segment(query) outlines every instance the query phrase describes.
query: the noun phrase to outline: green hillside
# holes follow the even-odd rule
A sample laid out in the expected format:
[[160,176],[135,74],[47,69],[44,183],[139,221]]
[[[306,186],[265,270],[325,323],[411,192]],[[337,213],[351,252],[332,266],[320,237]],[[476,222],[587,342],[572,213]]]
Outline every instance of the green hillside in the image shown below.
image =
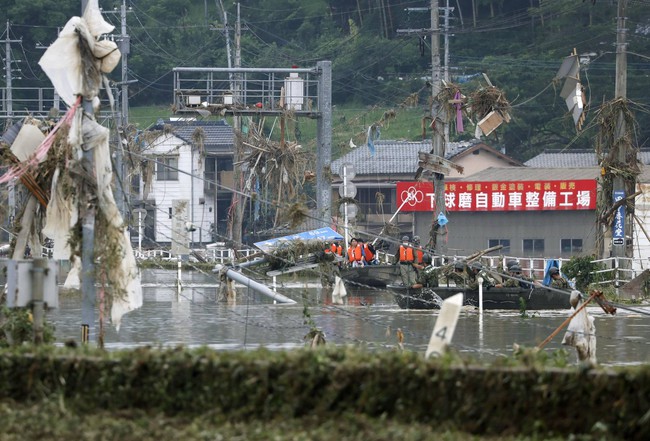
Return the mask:
[[[486,139],[496,147],[503,147],[516,158],[524,161],[547,148],[592,148],[598,127],[598,105],[613,98],[615,79],[616,26],[617,6],[615,1],[550,0],[450,0],[448,66],[451,82],[460,85],[466,96],[486,85],[481,74],[485,72],[511,103],[513,120]],[[429,0],[252,0],[240,2],[242,26],[242,67],[313,66],[319,60],[332,60],[335,153],[352,139],[358,145],[369,123],[379,120],[384,113],[395,109],[396,117],[382,131],[382,138],[418,139],[422,116],[428,112],[426,81],[431,75],[430,37],[405,30],[430,29]],[[223,16],[219,2],[192,0],[128,0],[127,31],[130,37],[129,79],[138,81],[130,86],[131,121],[144,128],[160,116],[169,116],[172,88],[171,70],[175,67],[228,66]],[[47,80],[36,64],[43,51],[35,47],[55,40],[57,29],[81,9],[79,0],[40,0],[29,2],[0,1],[11,26],[11,38],[21,38],[25,61],[22,79],[14,82],[16,87],[47,85]],[[637,121],[636,144],[645,147],[650,136],[649,99],[646,91],[650,85],[650,9],[646,0],[627,1],[627,96]],[[584,130],[578,134],[563,99],[558,95],[563,83],[553,81],[561,61],[574,50],[587,55],[580,74],[589,104]],[[237,5],[233,2],[224,2],[231,46]],[[307,143],[313,136],[312,122],[299,121],[297,133]],[[108,12],[120,6],[122,0],[100,0],[100,6]],[[419,97],[415,108],[401,107],[413,93]],[[119,27],[119,14],[109,13],[105,18]],[[119,82],[120,68],[110,75]],[[444,38],[441,38],[441,57],[444,63]],[[443,28],[445,10],[440,13]],[[452,141],[460,137],[452,131]]]

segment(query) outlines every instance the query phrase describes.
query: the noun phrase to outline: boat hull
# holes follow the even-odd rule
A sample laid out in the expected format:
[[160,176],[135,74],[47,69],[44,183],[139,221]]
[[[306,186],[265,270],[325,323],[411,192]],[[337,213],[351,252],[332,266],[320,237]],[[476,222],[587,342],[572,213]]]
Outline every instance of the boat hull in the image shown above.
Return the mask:
[[347,287],[356,288],[364,288],[368,287],[377,288],[385,288],[387,284],[396,283],[400,278],[399,269],[396,265],[369,265],[362,267],[346,267],[341,270],[341,277],[345,282]]
[[[534,310],[567,309],[571,308],[569,301],[570,293],[553,290],[542,287],[536,287],[532,289],[516,288],[493,288],[483,291],[483,309],[518,310]],[[433,309],[427,306],[430,302],[431,294],[427,292],[431,288],[419,289],[408,288],[401,285],[388,284],[386,288],[392,292],[398,305],[403,309]],[[463,305],[479,307],[479,299],[478,290],[466,290],[462,288],[445,286],[431,289],[443,300],[460,292],[464,294]]]
[[[414,289],[408,289],[401,285],[387,285],[389,290],[393,291],[395,299],[401,309],[420,309],[424,310],[433,309],[440,309],[443,300],[432,288]],[[401,288],[398,293],[396,288]]]

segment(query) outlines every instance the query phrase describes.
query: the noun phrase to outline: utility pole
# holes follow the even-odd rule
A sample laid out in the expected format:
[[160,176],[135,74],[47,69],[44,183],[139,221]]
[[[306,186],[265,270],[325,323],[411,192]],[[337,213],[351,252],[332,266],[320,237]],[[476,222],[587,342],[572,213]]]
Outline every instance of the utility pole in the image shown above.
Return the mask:
[[8,127],[12,124],[13,108],[13,102],[12,79],[13,78],[12,69],[11,44],[14,43],[21,43],[23,40],[14,40],[10,39],[10,23],[7,19],[6,26],[6,37],[4,40],[0,40],[1,43],[5,43],[5,55],[6,53],[5,62],[6,88],[5,110],[7,115],[6,126]]
[[[241,117],[238,113],[234,113],[233,117],[233,121],[235,136],[235,145],[233,158],[234,172],[234,186],[236,191],[233,194],[233,199],[237,202],[233,206],[231,238],[237,245],[242,243],[243,205],[244,201],[241,195],[243,182],[241,165],[243,161],[243,146],[241,128]],[[235,68],[241,68],[241,28],[240,5],[241,4],[237,3],[237,17],[235,27]],[[234,88],[233,93],[234,103],[238,104],[242,102],[241,92],[241,88],[242,73],[236,73],[234,80]],[[226,20],[226,15],[224,10],[224,26],[227,27]],[[229,34],[227,28],[225,33]]]
[[[618,0],[617,15],[616,64],[615,99],[626,100],[627,78],[626,34],[626,20],[627,0]],[[612,242],[612,257],[632,257],[633,251],[633,244],[628,244],[627,237],[632,237],[631,210],[625,210],[626,203],[622,206],[623,228],[622,239],[615,237]],[[617,154],[617,160],[622,164],[627,164],[630,147],[629,141],[624,140],[619,143],[618,141],[625,137],[627,129],[622,111],[618,114],[614,140],[614,145],[620,144]],[[627,190],[636,191],[636,177],[627,178],[619,174],[615,174],[613,182],[613,193],[612,197],[614,201],[629,196],[626,192],[626,181],[633,180],[631,188],[627,186]],[[619,261],[619,266],[630,267],[625,260],[624,266]],[[629,200],[627,204],[634,204],[634,200]]]
[[[439,24],[440,14],[438,0],[431,0],[429,9],[430,13],[430,29],[417,29],[397,30],[398,34],[409,34],[430,35],[431,45],[431,57],[432,65],[431,88],[433,100],[431,109],[432,146],[431,154],[438,158],[436,162],[444,161],[447,140],[449,135],[448,122],[448,116],[445,110],[445,106],[437,101],[437,97],[442,89],[442,77],[443,73],[440,56],[440,28]],[[438,215],[445,212],[444,174],[437,172],[440,167],[428,168],[433,171],[433,180],[435,204],[434,208],[431,235],[434,250],[437,255],[445,255],[446,247],[444,241],[439,239],[441,229],[437,224]],[[445,53],[444,79],[448,81],[449,75],[448,67],[449,61],[449,14],[452,9],[447,1],[444,9],[445,17],[445,43],[444,47]],[[408,11],[425,11],[427,8],[407,8]]]
[[449,36],[450,38],[449,31],[450,27],[449,24],[450,16],[450,12],[452,9],[449,5],[449,0],[446,0],[446,5],[444,9],[444,78],[447,83],[449,80]]
[[[95,328],[95,313],[96,297],[94,255],[94,235],[96,203],[93,193],[94,186],[92,180],[96,180],[93,149],[83,149],[82,165],[84,170],[84,180],[81,197],[82,201],[80,215],[82,222],[81,279],[82,301],[82,308],[81,341],[86,344],[94,340]],[[82,106],[85,117],[94,118],[92,102],[84,97]],[[82,16],[86,8],[88,0],[82,0]],[[88,81],[88,77],[84,77],[82,81]],[[89,90],[92,88],[83,88]]]
[[[446,0],[446,4],[444,10],[444,73],[443,78],[446,83],[450,82],[449,81],[449,36],[449,25],[450,13],[449,0]],[[444,124],[444,139],[449,140],[450,131],[449,124]]]
[[127,216],[125,208],[125,202],[127,198],[124,193],[124,188],[126,188],[128,194],[128,183],[124,182],[123,151],[123,146],[122,142],[125,129],[128,125],[129,113],[128,84],[135,81],[128,81],[128,56],[130,52],[130,38],[127,32],[127,13],[132,11],[126,7],[126,0],[122,0],[122,4],[119,11],[103,11],[103,13],[112,14],[120,14],[121,27],[119,37],[119,48],[121,55],[121,80],[118,84],[121,88],[120,94],[118,119],[115,132],[111,132],[111,142],[114,146],[115,158],[115,165],[118,181],[115,187],[115,196],[117,207],[125,220]]
[[[6,36],[5,40],[0,40],[0,42],[5,43],[5,75],[6,81],[5,112],[7,117],[6,122],[6,128],[9,128],[12,124],[13,111],[12,68],[11,43],[21,43],[23,40],[10,40],[10,22],[7,20],[6,27]],[[16,215],[16,187],[12,181],[8,186],[9,223],[12,222]]]
[[331,184],[325,173],[331,168],[332,126],[332,91],[331,87],[332,73],[332,65],[331,61],[318,61],[317,66],[320,73],[319,78],[318,97],[319,107],[321,111],[317,123],[317,150],[316,177],[317,205],[318,217],[324,220],[326,225],[330,225],[332,221],[331,210]]
[[[231,48],[229,31],[228,27],[227,16],[226,11],[223,5],[223,0],[218,0],[221,8],[223,20],[223,26],[225,34],[226,44],[226,48],[228,68],[230,69],[232,68],[231,53]],[[234,90],[232,74],[230,74],[231,90],[235,91]]]
[[121,66],[122,95],[121,98],[121,125],[123,130],[128,125],[129,113],[128,88],[128,56],[130,52],[130,38],[127,34],[127,30],[126,15],[127,11],[126,6],[126,0],[123,0],[121,7],[121,33],[120,38]]
[[[432,82],[432,91],[433,101],[431,113],[433,133],[432,138],[432,153],[441,158],[445,158],[446,142],[444,135],[446,130],[447,120],[446,112],[444,106],[437,99],[438,95],[442,88],[440,54],[439,29],[439,17],[438,0],[431,0],[431,35]],[[433,172],[433,181],[435,201],[432,224],[437,226],[437,221],[439,214],[445,212],[445,179],[444,174]],[[432,229],[432,234],[435,244],[435,254],[440,255],[445,254],[445,241],[440,240],[440,227]]]
[[116,200],[117,206],[124,219],[126,219],[124,187],[129,188],[129,184],[124,182],[123,149],[122,141],[125,130],[128,124],[129,111],[128,88],[128,56],[130,52],[130,39],[127,34],[126,21],[126,0],[123,0],[120,11],[121,19],[120,51],[121,53],[121,95],[120,120],[117,130],[118,137],[115,151],[116,155],[115,162],[118,179],[116,187]]

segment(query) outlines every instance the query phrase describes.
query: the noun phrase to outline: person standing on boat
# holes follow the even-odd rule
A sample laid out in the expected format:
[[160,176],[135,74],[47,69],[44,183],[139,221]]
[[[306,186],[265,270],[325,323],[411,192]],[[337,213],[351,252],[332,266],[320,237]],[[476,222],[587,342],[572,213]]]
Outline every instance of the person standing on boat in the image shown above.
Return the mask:
[[551,282],[550,287],[558,289],[569,289],[570,287],[568,282],[560,273],[559,269],[556,267],[551,267],[549,270],[549,274],[551,278]]
[[410,287],[416,284],[416,278],[417,276],[415,266],[415,253],[413,247],[409,244],[409,240],[408,236],[402,236],[402,243],[397,250],[396,259],[399,265],[401,279],[404,286]]
[[364,261],[361,247],[358,242],[357,238],[352,238],[350,241],[350,245],[347,251],[348,260],[349,266],[355,267],[364,266]]

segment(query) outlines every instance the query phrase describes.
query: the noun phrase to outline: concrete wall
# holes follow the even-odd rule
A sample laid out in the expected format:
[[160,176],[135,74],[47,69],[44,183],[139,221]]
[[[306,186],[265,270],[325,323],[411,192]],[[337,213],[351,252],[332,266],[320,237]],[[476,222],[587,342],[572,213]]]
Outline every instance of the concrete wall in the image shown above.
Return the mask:
[[[560,239],[583,239],[583,254],[592,254],[595,250],[596,229],[594,211],[540,211],[537,212],[448,212],[449,220],[447,242],[448,254],[467,255],[479,250],[488,248],[489,239],[510,239],[510,255],[522,257],[572,257],[570,254],[561,254]],[[418,212],[415,218],[415,231],[422,238],[428,238],[433,213]],[[536,256],[523,254],[523,239],[544,239],[544,252]]]

